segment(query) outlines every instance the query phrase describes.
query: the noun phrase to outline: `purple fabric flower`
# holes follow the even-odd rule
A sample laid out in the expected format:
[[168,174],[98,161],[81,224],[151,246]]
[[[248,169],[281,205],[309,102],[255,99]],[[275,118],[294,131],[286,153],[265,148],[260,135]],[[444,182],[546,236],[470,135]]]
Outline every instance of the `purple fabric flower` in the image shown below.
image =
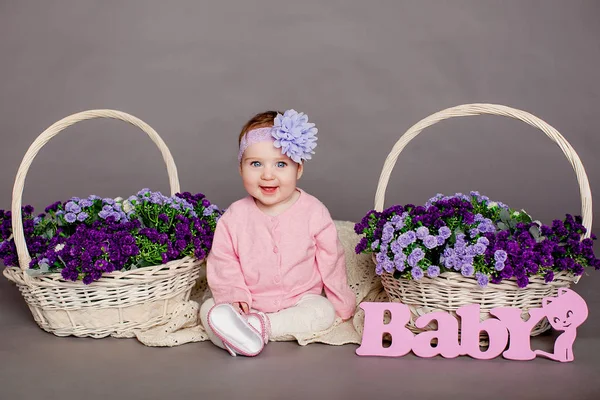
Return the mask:
[[65,214],[65,220],[69,223],[74,223],[77,219],[77,215],[71,212],[67,212],[69,213]]
[[308,117],[303,113],[299,113],[292,109],[284,112],[284,115],[278,114],[275,119],[272,134],[275,140],[273,145],[277,148],[281,148],[282,153],[288,156],[296,163],[301,163],[305,160],[309,160],[317,145],[317,136],[318,130],[313,123],[308,123]]
[[436,236],[437,245],[440,246],[441,246],[445,243],[445,239],[441,236]]
[[495,270],[500,271],[502,271],[505,267],[505,265],[503,261],[498,261],[500,260],[496,261],[494,266]]
[[371,245],[371,250],[376,251],[379,246],[379,240],[375,240]]
[[87,219],[88,215],[86,212],[80,212],[77,216],[77,220],[81,222],[85,221]]

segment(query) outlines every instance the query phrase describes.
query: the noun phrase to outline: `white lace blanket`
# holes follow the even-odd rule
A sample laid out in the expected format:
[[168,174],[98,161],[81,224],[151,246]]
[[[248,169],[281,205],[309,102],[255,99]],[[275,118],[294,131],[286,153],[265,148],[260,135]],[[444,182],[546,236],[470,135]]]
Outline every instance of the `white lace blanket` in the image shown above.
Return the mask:
[[[354,223],[345,221],[335,221],[339,237],[344,247],[347,265],[348,282],[355,294],[357,307],[354,317],[343,323],[339,318],[329,330],[302,336],[287,336],[270,338],[274,341],[296,341],[301,345],[318,342],[331,345],[360,344],[364,321],[364,311],[357,306],[361,301],[388,301],[387,295],[383,289],[379,278],[374,271],[374,267],[371,257],[365,254],[356,255],[354,249],[360,238],[354,231]],[[201,325],[198,313],[207,291],[206,278],[200,278],[196,286],[192,292],[190,300],[178,306],[169,323],[136,334],[137,339],[142,343],[148,346],[175,346],[187,343],[208,340],[206,333]]]

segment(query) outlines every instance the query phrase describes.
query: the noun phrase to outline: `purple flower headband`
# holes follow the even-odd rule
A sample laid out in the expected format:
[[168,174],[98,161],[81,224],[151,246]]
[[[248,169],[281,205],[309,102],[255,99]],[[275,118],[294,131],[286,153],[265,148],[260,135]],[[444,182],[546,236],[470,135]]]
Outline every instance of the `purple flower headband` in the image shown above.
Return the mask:
[[295,163],[301,163],[305,160],[309,160],[317,145],[317,139],[316,135],[318,131],[314,123],[309,123],[307,115],[303,113],[299,113],[292,109],[285,111],[284,115],[278,114],[275,119],[273,127],[253,129],[245,134],[241,141],[238,156],[238,161],[240,161],[244,152],[250,145],[265,141],[273,141],[273,145],[277,148],[281,148],[282,154],[288,155]]

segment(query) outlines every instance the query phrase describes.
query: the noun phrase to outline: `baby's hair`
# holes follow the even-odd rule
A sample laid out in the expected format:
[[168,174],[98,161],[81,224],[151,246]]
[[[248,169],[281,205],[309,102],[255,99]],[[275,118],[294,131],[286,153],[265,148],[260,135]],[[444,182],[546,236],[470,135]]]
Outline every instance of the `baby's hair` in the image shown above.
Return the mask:
[[249,131],[255,129],[266,127],[272,127],[274,124],[274,120],[278,113],[283,115],[283,112],[277,111],[267,111],[255,115],[244,125],[239,136],[238,141],[238,146],[239,146],[244,135]]

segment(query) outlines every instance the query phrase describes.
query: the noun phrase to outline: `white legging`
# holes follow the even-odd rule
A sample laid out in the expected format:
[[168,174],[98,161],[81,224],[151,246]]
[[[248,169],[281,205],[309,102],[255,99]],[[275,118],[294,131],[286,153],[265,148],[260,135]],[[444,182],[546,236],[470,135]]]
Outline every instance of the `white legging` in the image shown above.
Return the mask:
[[[306,294],[293,306],[274,313],[266,313],[270,321],[271,327],[271,337],[274,338],[292,334],[304,334],[323,331],[327,329],[333,325],[335,318],[335,310],[331,302],[324,296],[313,294]],[[215,303],[213,299],[209,297],[202,305],[200,311],[200,316],[202,324],[212,342],[219,347],[224,348],[222,341],[218,338],[208,326],[207,321],[207,317],[209,310],[213,307]]]

